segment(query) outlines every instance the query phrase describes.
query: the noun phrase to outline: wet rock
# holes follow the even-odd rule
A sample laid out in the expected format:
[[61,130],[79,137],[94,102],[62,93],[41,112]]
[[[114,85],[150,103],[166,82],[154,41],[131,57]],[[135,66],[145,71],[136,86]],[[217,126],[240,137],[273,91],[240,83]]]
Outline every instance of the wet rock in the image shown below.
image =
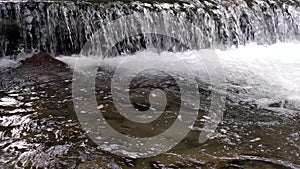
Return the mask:
[[275,107],[277,108],[281,107],[282,103],[281,101],[279,102],[272,103],[267,106],[271,107]]
[[56,59],[50,55],[46,53],[38,53],[29,58],[26,59],[20,62],[20,64],[18,67],[0,71],[0,91],[19,90],[23,88],[30,87],[36,87],[43,84],[50,85],[53,81],[56,85],[60,86],[66,79],[70,80],[72,75],[71,69],[64,63]]
[[289,167],[278,164],[277,164],[274,162],[265,161],[261,160],[241,159],[237,159],[232,161],[231,161],[226,164],[225,166],[220,168],[221,169],[242,169],[246,168],[253,169],[265,168],[272,169],[288,169]]
[[49,69],[49,67],[58,67],[68,69],[68,65],[63,62],[56,59],[49,54],[47,53],[42,52],[37,54],[36,54],[31,57],[21,61],[22,65],[21,64],[20,68],[32,67],[44,67],[45,69]]

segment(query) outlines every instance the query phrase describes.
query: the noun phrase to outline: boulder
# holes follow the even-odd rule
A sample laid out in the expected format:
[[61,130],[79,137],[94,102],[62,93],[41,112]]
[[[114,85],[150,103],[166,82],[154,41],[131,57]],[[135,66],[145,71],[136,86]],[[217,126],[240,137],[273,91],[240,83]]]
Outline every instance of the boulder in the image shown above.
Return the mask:
[[68,65],[61,61],[56,59],[49,54],[44,52],[39,52],[41,53],[36,54],[31,57],[21,61],[21,63],[22,63],[20,67],[26,67],[30,66],[35,67],[42,67],[46,68],[50,66],[51,67],[55,67],[68,68]]
[[56,85],[58,86],[64,83],[65,80],[72,80],[72,70],[68,66],[68,65],[47,53],[42,52],[37,54],[36,54],[29,58],[20,61],[20,65],[17,67],[1,71],[0,72],[0,92],[1,90],[5,91],[30,87],[42,85]]

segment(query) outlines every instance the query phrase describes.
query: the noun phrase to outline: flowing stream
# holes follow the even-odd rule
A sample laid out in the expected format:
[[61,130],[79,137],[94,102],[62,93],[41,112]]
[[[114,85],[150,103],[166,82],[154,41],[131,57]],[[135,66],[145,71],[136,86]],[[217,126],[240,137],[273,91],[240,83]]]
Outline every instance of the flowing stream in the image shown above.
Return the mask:
[[[271,0],[263,1],[259,0],[245,1],[241,0],[223,1],[219,0],[199,1],[195,0],[190,2],[182,1],[171,3],[119,2],[100,3],[82,2],[21,2],[0,2],[0,168],[221,168],[241,168],[300,169],[300,59],[299,55],[300,41],[300,5],[298,0],[280,1]],[[175,80],[164,72],[146,70],[137,75],[132,81],[130,97],[131,103],[123,106],[131,106],[142,111],[153,109],[149,103],[149,98],[153,89],[158,86],[167,93],[168,100],[164,115],[150,123],[142,124],[135,123],[120,115],[115,105],[111,87],[114,70],[128,58],[144,63],[155,62],[157,66],[176,61],[186,62],[193,77],[187,75],[183,65],[174,64],[179,78],[188,86],[192,83],[191,78],[195,78],[199,86],[200,102],[199,115],[187,136],[177,145],[169,151],[153,157],[138,158],[132,153],[125,157],[111,153],[112,145],[97,145],[82,127],[74,108],[72,93],[72,71],[76,68],[97,68],[95,91],[97,106],[110,126],[122,134],[132,137],[151,137],[165,131],[177,119],[181,120],[185,118],[178,115],[180,104],[180,90]],[[209,139],[203,143],[197,142],[205,122],[211,120],[208,115],[213,88],[209,84],[210,77],[200,60],[209,58],[208,52],[214,52],[223,69],[225,88],[216,92],[226,93],[224,114],[220,123]],[[136,31],[149,28],[154,24],[152,31],[176,32],[178,39],[158,34],[145,34],[126,38],[114,45],[112,34],[101,34],[101,44],[112,48],[94,57],[80,51],[96,31],[105,32],[113,32],[115,36],[124,34],[119,30]],[[69,68],[51,66],[27,66],[23,60],[39,51],[49,52],[57,59],[67,64]],[[167,16],[187,20],[200,28],[200,33],[191,27],[182,25],[175,29]],[[128,21],[137,24],[118,23],[121,27],[108,27],[106,23],[131,14],[137,14],[143,18],[135,17]],[[112,136],[104,132],[99,136],[104,140]],[[123,67],[124,72],[134,66],[134,64]],[[85,92],[90,89],[81,88],[80,91]],[[122,83],[123,79],[118,79],[117,83]],[[97,126],[106,131],[104,126]],[[119,136],[113,136],[116,141]]]

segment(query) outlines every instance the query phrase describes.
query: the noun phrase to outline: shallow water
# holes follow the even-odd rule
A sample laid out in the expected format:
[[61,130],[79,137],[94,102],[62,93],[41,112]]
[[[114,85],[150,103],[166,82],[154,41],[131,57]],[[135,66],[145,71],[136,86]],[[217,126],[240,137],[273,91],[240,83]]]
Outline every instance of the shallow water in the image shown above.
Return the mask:
[[[73,105],[71,78],[59,79],[50,83],[33,84],[22,89],[17,89],[0,93],[0,162],[2,166],[19,168],[35,166],[42,168],[73,168],[77,167],[88,168],[219,168],[300,168],[299,156],[300,152],[300,127],[298,91],[300,70],[298,64],[300,60],[297,56],[297,49],[299,44],[283,43],[270,46],[260,46],[253,44],[226,51],[216,51],[223,66],[226,77],[227,96],[226,105],[226,110],[222,121],[210,139],[203,144],[198,143],[199,134],[202,130],[203,123],[208,120],[207,115],[211,92],[207,81],[207,75],[198,63],[193,62],[194,52],[200,57],[205,57],[205,51],[193,51],[181,53],[168,53],[164,52],[159,55],[152,51],[143,51],[132,56],[118,57],[104,60],[96,79],[96,95],[98,107],[111,126],[122,134],[134,137],[150,137],[166,130],[178,117],[176,116],[180,105],[180,96],[178,87],[172,78],[163,73],[155,71],[147,71],[140,74],[132,81],[131,92],[131,101],[135,108],[141,110],[149,109],[149,93],[157,86],[163,86],[167,93],[168,103],[165,114],[153,122],[146,124],[138,124],[128,120],[120,115],[113,104],[110,89],[111,70],[126,57],[134,57],[146,62],[160,58],[161,63],[170,62],[175,57],[189,63],[200,87],[199,91],[201,98],[199,115],[190,133],[178,145],[168,152],[155,157],[139,159],[118,156],[104,150],[106,145],[97,146],[86,134],[82,129],[76,115]],[[83,67],[95,65],[97,59],[80,57],[85,61]],[[72,65],[75,57],[62,57],[58,58]],[[177,74],[184,79],[188,79],[185,73],[179,67]],[[109,137],[104,133],[100,133],[102,138]],[[87,64],[89,59],[91,64]],[[190,81],[186,81],[187,86]]]

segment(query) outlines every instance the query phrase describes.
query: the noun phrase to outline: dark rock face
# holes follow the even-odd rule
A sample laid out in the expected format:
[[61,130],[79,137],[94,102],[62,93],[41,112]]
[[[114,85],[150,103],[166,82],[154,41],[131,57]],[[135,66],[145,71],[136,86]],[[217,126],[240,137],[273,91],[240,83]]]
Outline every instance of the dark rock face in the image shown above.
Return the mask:
[[64,63],[56,59],[50,55],[46,53],[38,53],[29,58],[26,59],[20,62],[20,66],[6,70],[0,71],[0,91],[6,91],[15,89],[19,90],[23,88],[35,86],[35,87],[44,84],[49,84],[53,82],[59,84],[65,80],[71,78],[72,72],[70,68]]

